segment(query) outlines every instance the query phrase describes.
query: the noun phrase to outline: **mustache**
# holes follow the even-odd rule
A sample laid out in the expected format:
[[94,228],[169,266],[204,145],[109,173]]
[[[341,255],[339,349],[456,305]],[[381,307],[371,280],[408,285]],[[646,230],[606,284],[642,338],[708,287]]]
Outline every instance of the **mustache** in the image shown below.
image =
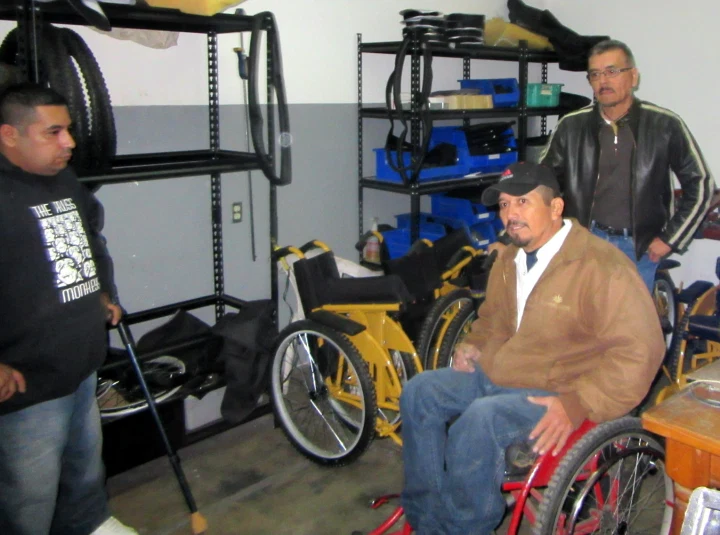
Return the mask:
[[527,223],[523,221],[519,220],[508,220],[506,224],[506,227],[514,226],[516,225],[527,226]]
[[614,89],[608,87],[604,87],[600,89],[600,92],[601,94],[607,92],[614,92]]

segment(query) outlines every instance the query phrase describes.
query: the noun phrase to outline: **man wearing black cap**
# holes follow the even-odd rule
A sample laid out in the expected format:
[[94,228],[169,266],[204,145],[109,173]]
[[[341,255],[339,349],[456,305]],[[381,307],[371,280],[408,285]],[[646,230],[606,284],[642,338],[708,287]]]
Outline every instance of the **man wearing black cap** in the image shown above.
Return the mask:
[[[586,418],[598,423],[625,415],[643,399],[664,355],[664,344],[654,306],[633,263],[615,247],[593,235],[574,220],[562,218],[563,202],[553,170],[540,164],[522,163],[509,166],[498,182],[483,193],[482,203],[496,205],[512,244],[501,252],[490,273],[486,298],[468,336],[456,347],[451,367],[419,374],[405,385],[401,399],[405,484],[402,499],[407,520],[418,534],[468,535],[489,533],[501,522],[506,504],[499,490],[504,470],[504,451],[510,444],[529,439],[534,453],[559,452],[574,429]],[[447,423],[455,419],[448,431]]]

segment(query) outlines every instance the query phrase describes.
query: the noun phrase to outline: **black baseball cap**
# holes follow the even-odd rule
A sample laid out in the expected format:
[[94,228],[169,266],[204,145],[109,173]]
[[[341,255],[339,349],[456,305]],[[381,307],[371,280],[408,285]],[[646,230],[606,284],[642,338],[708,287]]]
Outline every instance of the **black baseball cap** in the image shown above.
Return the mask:
[[546,186],[551,188],[556,192],[560,191],[559,185],[556,177],[554,171],[550,168],[544,165],[528,162],[520,162],[512,164],[502,173],[498,182],[484,190],[481,197],[481,202],[486,206],[491,206],[498,203],[500,193],[506,193],[513,196],[518,196],[525,195],[539,186]]

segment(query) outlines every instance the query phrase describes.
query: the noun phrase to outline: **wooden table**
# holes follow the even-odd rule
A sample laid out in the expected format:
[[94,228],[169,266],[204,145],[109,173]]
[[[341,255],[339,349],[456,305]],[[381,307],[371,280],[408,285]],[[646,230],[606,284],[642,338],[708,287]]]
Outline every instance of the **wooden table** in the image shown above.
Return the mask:
[[703,383],[693,383],[687,388],[647,411],[642,416],[643,428],[666,438],[666,473],[674,481],[675,501],[671,533],[678,535],[681,530],[690,495],[696,487],[720,488],[720,404],[712,404],[702,401],[707,395],[720,401],[720,391],[708,392],[708,385]]

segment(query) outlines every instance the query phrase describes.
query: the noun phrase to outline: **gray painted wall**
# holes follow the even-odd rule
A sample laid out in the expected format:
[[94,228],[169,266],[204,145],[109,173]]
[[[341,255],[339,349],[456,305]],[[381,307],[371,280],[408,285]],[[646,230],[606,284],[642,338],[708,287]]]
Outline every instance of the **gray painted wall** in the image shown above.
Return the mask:
[[[201,176],[103,186],[97,193],[106,210],[105,234],[116,266],[116,280],[123,304],[131,312],[213,293],[213,283],[209,177]],[[356,142],[357,114],[355,105],[292,105],[290,111],[291,130],[293,138],[293,184],[278,189],[279,245],[299,245],[314,238],[323,240],[342,256],[356,258],[354,244],[358,237],[357,150]],[[224,174],[222,180],[223,239],[226,293],[242,299],[260,299],[270,296],[269,184],[260,170],[249,173]],[[121,154],[200,149],[208,147],[208,112],[205,106],[148,106],[114,108]],[[220,133],[222,149],[246,150],[247,144],[243,106],[222,106]],[[252,259],[249,182],[252,181],[256,259]],[[242,201],[244,217],[241,223],[231,224],[231,204]],[[205,321],[214,322],[212,310],[197,313]],[[136,336],[159,322],[136,328]]]

